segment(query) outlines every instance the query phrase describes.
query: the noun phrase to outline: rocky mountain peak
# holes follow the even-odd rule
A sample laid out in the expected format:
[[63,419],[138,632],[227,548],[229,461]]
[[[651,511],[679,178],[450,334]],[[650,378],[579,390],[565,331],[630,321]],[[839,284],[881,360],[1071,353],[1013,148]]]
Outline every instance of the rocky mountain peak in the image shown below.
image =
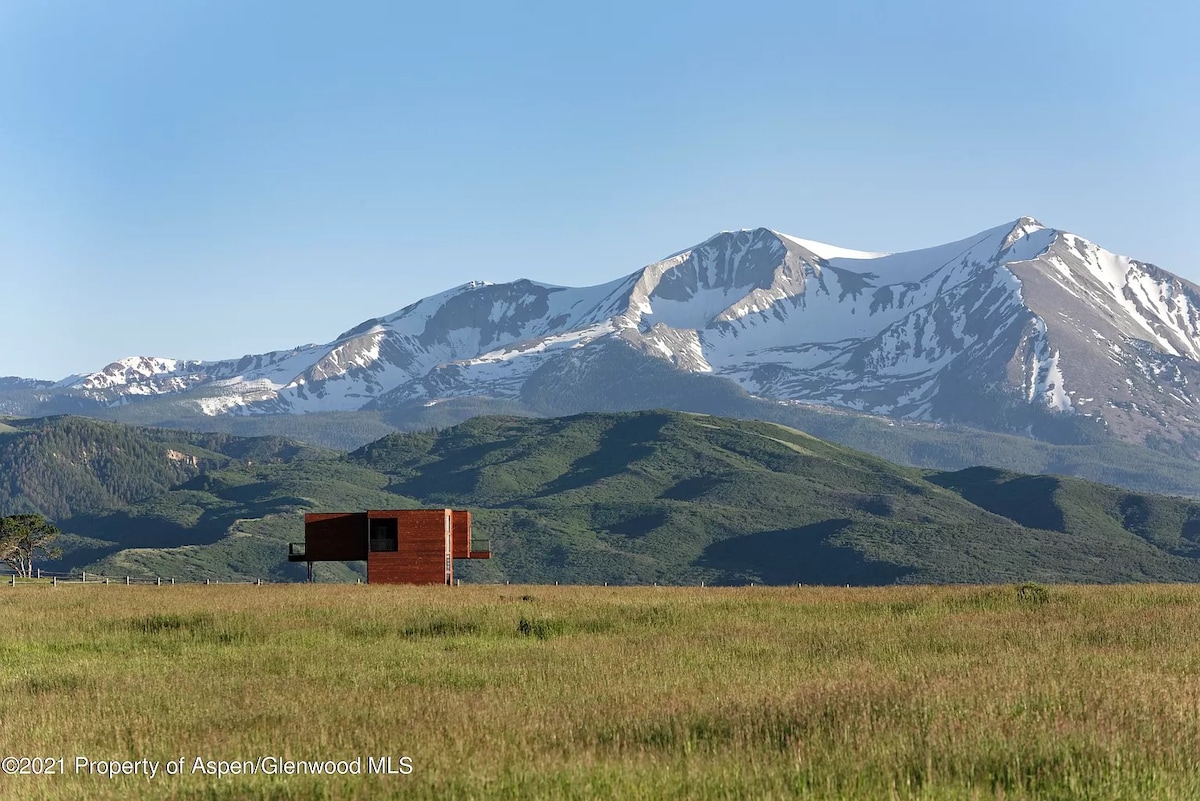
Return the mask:
[[[762,228],[726,231],[601,286],[570,288],[529,281],[466,283],[350,329],[333,342],[212,363],[135,357],[52,387],[51,398],[97,406],[149,400],[205,414],[247,414],[392,407],[465,396],[520,400],[531,377],[568,397],[581,365],[630,362],[606,357],[623,349],[679,372],[723,378],[750,394],[785,403],[809,403],[905,418],[947,420],[1021,430],[1032,413],[1098,420],[1127,438],[1200,438],[1200,394],[1200,289],[1165,270],[1109,252],[1082,238],[1023,217],[960,240],[916,251],[887,253],[851,250]],[[586,399],[599,410],[619,401],[600,393]]]

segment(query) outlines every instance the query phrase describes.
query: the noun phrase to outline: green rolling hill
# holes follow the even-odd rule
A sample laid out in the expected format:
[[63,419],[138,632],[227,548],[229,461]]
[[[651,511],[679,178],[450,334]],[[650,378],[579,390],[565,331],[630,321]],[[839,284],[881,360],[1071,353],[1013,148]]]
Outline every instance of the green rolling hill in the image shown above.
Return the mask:
[[[479,417],[445,430],[389,435],[346,455],[323,451],[276,438],[245,439],[226,435],[196,435],[65,418],[7,422],[14,430],[0,433],[0,511],[44,511],[69,534],[61,567],[86,567],[92,571],[185,577],[299,579],[302,568],[286,563],[286,542],[301,540],[304,511],[454,505],[475,511],[477,535],[491,539],[494,560],[459,563],[458,572],[467,581],[626,583],[844,583],[1063,581],[1200,581],[1200,504],[1186,499],[1143,494],[1076,479],[973,468],[951,472],[905,467],[777,424],[665,411],[584,414],[563,418]],[[353,580],[354,566],[321,564],[319,580]]]
[[214,417],[182,414],[173,401],[151,399],[105,411],[115,422],[198,431],[219,431],[243,437],[283,437],[340,450],[353,450],[393,432],[446,428],[478,416],[505,415],[556,417],[591,412],[585,399],[610,395],[613,403],[604,412],[636,411],[648,406],[779,423],[901,464],[951,471],[984,464],[1013,472],[1062,474],[1125,487],[1132,490],[1200,497],[1200,463],[1160,438],[1154,448],[1121,441],[1084,420],[1048,415],[1026,436],[988,431],[962,424],[924,423],[835,410],[827,407],[769,401],[753,397],[718,377],[677,373],[669,365],[617,356],[598,373],[579,376],[579,389],[568,391],[552,380],[532,380],[522,402],[482,398],[452,398],[429,406],[416,402],[386,410]]

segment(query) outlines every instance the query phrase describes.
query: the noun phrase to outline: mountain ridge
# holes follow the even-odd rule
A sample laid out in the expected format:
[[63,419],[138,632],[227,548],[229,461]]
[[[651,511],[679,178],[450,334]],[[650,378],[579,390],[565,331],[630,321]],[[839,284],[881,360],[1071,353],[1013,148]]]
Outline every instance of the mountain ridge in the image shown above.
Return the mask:
[[468,397],[520,400],[531,377],[560,367],[569,373],[574,355],[615,343],[685,373],[724,378],[755,396],[892,416],[1020,432],[1045,413],[1089,421],[1129,442],[1173,442],[1171,447],[1200,453],[1200,422],[1191,418],[1200,398],[1192,389],[1200,380],[1200,288],[1157,266],[1109,252],[1074,234],[1046,227],[1032,217],[1023,217],[954,242],[899,254],[855,251],[761,228],[723,232],[611,282],[576,289],[522,279],[506,283],[468,282],[354,326],[330,342],[215,362],[129,356],[98,371],[37,390],[52,401],[98,411],[154,399],[207,416],[387,409]]

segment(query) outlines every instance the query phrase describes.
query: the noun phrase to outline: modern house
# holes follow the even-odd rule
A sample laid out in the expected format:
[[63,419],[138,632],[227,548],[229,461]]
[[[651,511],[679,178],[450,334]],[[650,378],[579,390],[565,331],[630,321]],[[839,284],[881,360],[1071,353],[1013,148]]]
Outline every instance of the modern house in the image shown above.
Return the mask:
[[472,543],[470,511],[445,509],[418,509],[414,510],[374,510],[346,513],[311,513],[305,515],[305,542],[290,544],[289,561],[307,563],[308,581],[312,582],[312,564],[318,561],[367,561],[367,583],[412,584],[454,584],[453,563],[455,559],[489,559],[491,554],[487,543]]

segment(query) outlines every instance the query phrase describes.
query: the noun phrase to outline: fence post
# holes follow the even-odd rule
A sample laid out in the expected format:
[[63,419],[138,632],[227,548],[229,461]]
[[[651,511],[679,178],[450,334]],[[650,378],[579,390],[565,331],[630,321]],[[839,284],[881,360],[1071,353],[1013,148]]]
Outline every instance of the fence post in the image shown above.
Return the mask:
[[172,577],[171,580],[171,585],[174,586],[176,582],[174,577]]
[[256,582],[257,587],[262,585],[262,582],[261,578],[258,578]]
[[206,578],[204,582],[205,586],[208,586],[209,584],[210,583],[208,578]]
[[82,571],[82,576],[81,583],[86,583],[86,571]]
[[130,584],[130,578],[127,574],[125,582],[126,586],[129,586]]
[[57,585],[57,576],[53,576],[52,579],[52,586],[56,587]]
[[109,585],[109,578],[107,577],[104,578],[104,583],[106,586]]
[[41,570],[39,567],[37,570],[37,578],[40,580],[42,578],[41,574]]
[[161,577],[156,577],[156,586],[161,586]]

